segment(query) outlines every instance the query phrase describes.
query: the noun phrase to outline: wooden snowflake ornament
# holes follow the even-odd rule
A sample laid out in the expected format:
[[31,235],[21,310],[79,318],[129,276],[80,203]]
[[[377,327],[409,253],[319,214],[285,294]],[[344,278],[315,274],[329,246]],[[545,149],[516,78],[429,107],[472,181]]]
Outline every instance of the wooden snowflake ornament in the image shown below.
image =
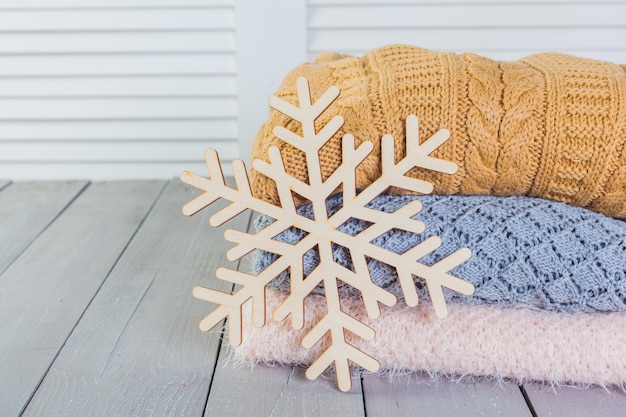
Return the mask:
[[[343,125],[343,117],[337,116],[316,132],[315,121],[339,95],[339,88],[332,86],[315,102],[311,101],[308,80],[299,77],[297,84],[299,106],[295,106],[275,96],[270,97],[270,106],[302,124],[302,137],[280,125],[274,129],[275,136],[305,153],[309,181],[304,183],[286,173],[280,149],[272,147],[268,150],[269,162],[255,160],[252,167],[276,182],[280,205],[274,205],[253,196],[245,166],[241,160],[233,160],[234,189],[226,185],[218,155],[214,150],[208,149],[205,154],[209,179],[186,171],[181,174],[181,181],[205,191],[182,208],[185,215],[193,215],[219,199],[226,199],[231,203],[209,218],[212,226],[219,226],[246,210],[251,209],[275,219],[270,225],[254,234],[228,229],[224,234],[225,239],[236,245],[227,252],[228,260],[237,260],[257,249],[278,254],[277,260],[257,275],[224,268],[217,269],[217,278],[240,286],[231,294],[197,286],[193,292],[194,297],[219,305],[199,323],[202,330],[209,330],[228,318],[229,343],[236,346],[242,343],[242,305],[252,302],[252,321],[256,327],[265,325],[266,311],[265,288],[272,280],[286,270],[290,275],[290,294],[272,313],[273,320],[280,321],[290,317],[293,328],[300,329],[304,324],[304,299],[317,287],[323,287],[328,311],[301,340],[302,347],[309,348],[330,336],[329,346],[306,371],[308,379],[315,379],[328,368],[334,365],[340,390],[347,391],[351,388],[350,361],[374,373],[379,369],[379,361],[346,342],[346,331],[366,340],[375,338],[375,330],[342,311],[338,286],[340,281],[360,291],[367,317],[375,319],[381,314],[379,302],[390,307],[396,303],[396,297],[371,281],[366,258],[375,259],[396,268],[406,304],[413,307],[419,303],[414,278],[425,280],[436,316],[444,319],[448,313],[443,291],[444,287],[470,296],[475,290],[472,284],[449,274],[450,270],[469,259],[471,253],[468,248],[462,248],[432,265],[422,264],[419,260],[439,248],[442,241],[436,236],[430,237],[401,255],[372,244],[375,238],[394,228],[421,234],[426,226],[412,217],[422,209],[420,201],[413,201],[395,212],[387,213],[368,208],[368,203],[391,186],[422,194],[432,193],[432,183],[405,176],[414,166],[453,175],[457,169],[456,164],[432,157],[431,153],[448,140],[449,131],[440,130],[423,143],[419,144],[417,116],[412,115],[406,118],[406,156],[396,163],[394,159],[394,137],[385,134],[381,142],[382,175],[359,193],[356,189],[355,170],[373,150],[372,142],[365,142],[357,147],[351,133],[342,137],[342,163],[326,180],[322,178],[318,151]],[[352,217],[366,221],[372,225],[353,237],[336,229]],[[292,226],[308,232],[305,238],[293,245],[273,239]],[[333,244],[349,248],[354,268],[349,269],[335,262],[332,251]],[[297,212],[292,191],[309,200],[313,207],[314,219],[304,217]],[[309,275],[304,274],[303,256],[312,249],[318,249],[320,262]],[[327,212],[326,199],[339,188],[343,196],[343,206],[331,215]]]

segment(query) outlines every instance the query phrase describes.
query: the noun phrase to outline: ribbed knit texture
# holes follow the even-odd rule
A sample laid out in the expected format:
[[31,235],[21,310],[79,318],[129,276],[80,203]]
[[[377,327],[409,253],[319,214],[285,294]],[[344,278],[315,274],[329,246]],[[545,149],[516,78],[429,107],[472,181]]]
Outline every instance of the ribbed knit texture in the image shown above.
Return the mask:
[[[426,224],[426,231],[422,235],[394,229],[375,239],[373,243],[396,253],[403,253],[434,234],[442,239],[442,247],[420,261],[426,264],[431,264],[462,247],[470,247],[473,257],[450,272],[476,286],[472,297],[445,290],[446,298],[474,304],[495,304],[509,307],[520,306],[565,312],[626,311],[626,222],[605,216],[586,209],[544,199],[525,197],[463,196],[398,196],[380,195],[368,207],[392,213],[414,199],[420,199],[424,209],[414,217]],[[402,294],[395,268],[372,259],[368,264],[373,282],[401,298]],[[352,219],[338,229],[353,236],[368,227],[366,222]],[[278,240],[294,243],[304,238],[304,231],[292,228],[277,236]],[[258,273],[274,261],[276,256],[266,252],[260,252],[255,262],[255,269]],[[336,262],[350,268],[351,263],[348,249],[337,246],[333,250]],[[305,274],[309,274],[319,262],[319,255],[312,250],[304,256]],[[271,285],[285,292],[289,292],[289,274],[283,272]],[[327,203],[329,216],[341,207],[341,193],[329,198]],[[428,292],[422,280],[415,279],[420,299],[428,299]],[[352,287],[345,285],[340,287],[343,297],[354,297],[360,295]],[[299,213],[313,219],[311,204],[298,207]],[[267,226],[273,220],[262,216],[256,222],[257,229]]]
[[[381,306],[381,316],[375,320],[368,319],[360,300],[350,298],[342,301],[342,310],[364,322],[375,330],[377,336],[370,342],[357,338],[350,332],[346,333],[348,342],[376,358],[381,363],[381,371],[426,371],[432,374],[473,375],[575,384],[626,385],[626,313],[581,313],[565,314],[538,310],[503,308],[455,303],[449,304],[450,315],[444,320],[437,318],[429,302],[421,302],[414,309],[400,303],[392,308]],[[309,365],[328,347],[329,337],[309,349],[304,349],[300,344],[301,339],[326,312],[326,300],[319,296],[310,296],[305,301],[305,325],[300,331],[291,328],[289,319],[279,323],[269,319],[263,328],[254,328],[249,317],[249,303],[244,310],[243,343],[234,350],[239,360],[294,365]],[[267,290],[268,312],[272,312],[287,295],[275,290]]]
[[[330,53],[321,55],[315,62],[299,66],[286,76],[276,95],[292,103],[297,104],[296,80],[300,75],[308,78],[314,100],[330,86],[338,85],[341,95],[317,121],[318,129],[336,115],[344,116],[345,124],[319,153],[323,176],[329,176],[341,162],[341,136],[351,132],[357,140],[374,142],[374,151],[357,171],[357,187],[364,187],[380,175],[380,138],[388,133],[395,137],[397,158],[404,154],[405,118],[415,113],[420,119],[420,136],[423,140],[442,128],[450,130],[452,138],[432,154],[437,157],[455,162],[459,167],[458,174],[451,175],[415,170],[410,174],[435,183],[435,194],[458,194],[526,195],[552,199],[591,209],[618,218],[626,218],[626,72],[624,66],[555,53],[533,55],[516,62],[499,62],[473,54],[441,53],[413,47],[396,45],[373,50],[360,58]],[[269,119],[260,129],[253,145],[252,159],[266,159],[269,146],[279,146],[287,172],[300,180],[307,180],[304,155],[272,134],[273,126],[284,126],[296,132],[301,132],[301,125],[275,110],[270,110]],[[278,196],[272,181],[252,169],[252,188],[256,196],[272,202],[278,202]]]

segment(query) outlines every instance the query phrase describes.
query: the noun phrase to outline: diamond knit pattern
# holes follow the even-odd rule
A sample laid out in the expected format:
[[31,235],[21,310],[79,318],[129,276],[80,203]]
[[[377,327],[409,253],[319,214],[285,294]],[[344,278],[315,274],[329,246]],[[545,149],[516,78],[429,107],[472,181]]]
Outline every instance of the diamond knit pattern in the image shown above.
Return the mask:
[[[418,234],[395,229],[376,238],[372,243],[397,253],[403,253],[431,236],[440,236],[443,243],[438,251],[423,258],[424,264],[432,264],[461,247],[470,247],[474,256],[450,272],[475,285],[475,292],[471,297],[445,290],[446,299],[478,304],[495,304],[508,307],[520,306],[564,312],[595,312],[626,311],[626,222],[568,204],[532,197],[458,196],[399,196],[381,195],[370,202],[370,207],[387,212],[393,212],[416,198],[422,202],[424,209],[414,217],[427,225],[426,232]],[[402,292],[394,267],[370,259],[368,264],[373,282],[402,299]],[[338,229],[353,236],[368,228],[369,224],[352,218]],[[275,238],[293,244],[304,237],[304,232],[291,228]],[[258,273],[274,261],[276,256],[267,252],[260,252],[254,265]],[[333,254],[338,262],[351,269],[349,250],[335,245]],[[320,260],[314,251],[309,251],[304,258],[305,275],[315,267]],[[285,292],[289,292],[289,275],[283,272],[271,285]],[[342,205],[341,195],[334,195],[327,202],[329,213],[337,211]],[[272,222],[270,218],[262,216],[257,219],[257,229],[262,229]],[[420,299],[428,299],[428,290],[416,279]],[[346,296],[357,296],[358,292],[345,285],[340,289]],[[297,210],[305,216],[312,216],[311,205],[304,205]]]

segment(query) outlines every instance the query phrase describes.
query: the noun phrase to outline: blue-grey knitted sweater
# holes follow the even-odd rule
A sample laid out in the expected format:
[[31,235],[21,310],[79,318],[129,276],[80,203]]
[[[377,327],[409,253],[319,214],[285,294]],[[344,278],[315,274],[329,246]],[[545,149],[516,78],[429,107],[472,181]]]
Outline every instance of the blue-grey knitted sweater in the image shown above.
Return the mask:
[[[423,203],[423,210],[413,217],[425,223],[426,231],[420,235],[398,230],[389,231],[372,242],[395,253],[402,253],[429,237],[437,234],[443,242],[440,248],[420,261],[426,264],[431,264],[462,247],[470,247],[473,257],[450,272],[476,286],[474,296],[465,296],[445,289],[446,298],[477,304],[499,304],[507,306],[521,306],[565,312],[626,311],[626,222],[563,203],[527,197],[461,196],[397,196],[381,195],[372,201],[369,207],[388,212],[393,212],[415,198]],[[369,265],[372,281],[402,299],[401,288],[394,268],[375,260],[369,260]],[[260,251],[254,265],[257,274],[276,259],[276,255]],[[343,232],[354,235],[366,228],[367,223],[354,219],[339,227]],[[304,232],[292,228],[277,236],[278,240],[295,243],[304,237]],[[335,260],[350,268],[350,258],[346,248],[334,247]],[[309,273],[319,262],[318,254],[310,250],[305,257],[305,274]],[[289,292],[289,274],[285,272],[275,279],[271,286]],[[328,210],[331,215],[341,207],[341,194],[327,200]],[[427,289],[421,280],[416,277],[415,281],[421,300],[428,297]],[[255,223],[258,231],[272,222],[271,218],[260,216]],[[297,210],[302,214],[312,219],[311,205],[304,205]],[[344,296],[358,296],[348,285],[340,287]]]

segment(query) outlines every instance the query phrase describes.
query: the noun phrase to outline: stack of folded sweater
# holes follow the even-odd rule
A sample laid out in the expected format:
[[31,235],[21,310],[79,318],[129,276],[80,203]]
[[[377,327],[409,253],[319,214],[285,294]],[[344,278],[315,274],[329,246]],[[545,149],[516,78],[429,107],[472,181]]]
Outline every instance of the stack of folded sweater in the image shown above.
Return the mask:
[[[374,341],[352,340],[353,344],[377,358],[385,371],[420,371],[450,375],[473,375],[575,384],[626,385],[626,152],[626,67],[554,53],[535,55],[516,62],[499,62],[471,54],[440,53],[407,46],[390,46],[372,51],[359,58],[334,54],[321,55],[315,62],[295,68],[286,78],[276,96],[293,101],[297,76],[308,77],[313,98],[335,84],[342,91],[328,113],[343,115],[345,123],[338,133],[319,151],[322,174],[332,173],[341,163],[341,136],[350,132],[359,141],[373,141],[375,150],[357,169],[356,186],[363,188],[380,176],[380,139],[389,132],[396,140],[397,159],[404,155],[405,118],[414,113],[420,118],[420,137],[428,137],[443,127],[451,131],[451,139],[433,153],[435,157],[455,162],[460,168],[454,176],[414,168],[408,175],[434,183],[434,196],[400,195],[395,188],[371,201],[371,207],[391,213],[417,198],[424,208],[415,218],[427,225],[421,235],[394,229],[380,236],[372,243],[400,254],[432,235],[441,237],[443,245],[420,261],[430,265],[462,247],[470,247],[474,256],[450,272],[474,285],[476,291],[471,296],[445,291],[450,313],[446,319],[436,318],[421,280],[415,279],[421,304],[383,307],[380,318],[368,320],[358,294],[348,286],[341,287],[344,311],[370,325],[377,333]],[[244,327],[243,344],[235,350],[241,357],[262,362],[309,365],[324,347],[301,348],[300,339],[325,311],[323,294],[307,298],[305,328],[294,331],[287,322],[269,322],[264,328]],[[289,118],[273,110],[254,143],[253,158],[267,160],[270,145],[280,148],[287,173],[305,182],[304,155],[272,135],[274,125],[298,130]],[[372,281],[401,299],[402,293],[394,267],[372,260],[368,264]],[[252,183],[254,195],[273,203],[280,202],[273,182],[253,170]],[[270,311],[287,296],[290,278],[285,272],[277,278],[267,296]],[[343,232],[355,235],[369,225],[356,219],[341,226]],[[334,247],[335,260],[350,269],[349,248]],[[290,229],[277,238],[293,244],[304,237],[302,230]],[[259,271],[274,261],[275,255],[262,251],[255,262]],[[305,274],[317,265],[316,253],[310,252],[304,260]],[[330,213],[342,205],[340,194],[326,201]],[[311,216],[311,206],[303,203],[297,208],[303,216]],[[256,227],[266,227],[272,220],[261,216]],[[323,115],[317,123],[328,123]]]

